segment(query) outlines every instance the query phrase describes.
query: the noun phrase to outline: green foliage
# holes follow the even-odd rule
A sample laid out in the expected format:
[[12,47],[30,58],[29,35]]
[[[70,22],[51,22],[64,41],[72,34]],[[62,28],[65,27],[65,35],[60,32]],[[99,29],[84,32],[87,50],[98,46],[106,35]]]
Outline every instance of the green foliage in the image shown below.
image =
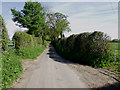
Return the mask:
[[17,56],[16,55],[14,50],[10,49],[7,53],[5,51],[2,55],[2,88],[7,88],[11,85],[12,85],[15,80],[21,75],[22,71],[22,65],[20,61],[19,61]]
[[112,63],[114,59],[113,58],[114,53],[113,52],[108,41],[109,39],[109,37],[105,34],[104,33],[95,31],[96,32],[90,33],[82,33],[78,35],[71,35],[70,37],[62,39],[59,39],[52,42],[58,53],[64,57],[75,62],[81,63],[89,65],[96,67],[105,67],[109,65],[110,65],[111,61]]
[[3,52],[2,59],[2,68],[0,68],[0,73],[2,70],[2,79],[1,77],[2,81],[1,79],[2,83],[2,88],[7,88],[11,85],[12,85],[15,80],[21,75],[22,71],[22,64],[20,60],[21,59],[34,59],[42,53],[46,47],[45,45],[41,45],[41,38],[37,37],[35,37],[24,32],[16,32],[13,38],[14,42],[15,40],[15,45],[16,49],[9,49],[8,52]]
[[[35,34],[33,35],[39,34],[35,32],[38,30],[38,29],[41,30],[45,25],[45,13],[43,9],[44,9],[39,2],[34,2],[28,1],[30,2],[25,2],[25,6],[24,6],[23,10],[19,11],[14,10],[16,9],[11,9],[13,16],[13,21],[19,23],[17,25],[21,27],[28,28],[29,29],[28,32],[30,34]],[[42,28],[40,29],[38,28]]]
[[44,44],[45,39],[46,41],[46,36],[50,36],[48,38],[52,40],[54,40],[60,36],[61,34],[61,38],[65,36],[63,34],[66,30],[67,32],[71,31],[69,27],[69,23],[70,24],[68,20],[67,21],[67,16],[62,14],[63,13],[56,12],[58,13],[51,14],[47,14],[47,16],[44,10],[44,9],[39,2],[34,2],[28,1],[30,2],[25,2],[25,4],[23,10],[19,11],[14,10],[16,9],[11,9],[13,16],[13,21],[18,23],[16,24],[21,27],[27,28],[30,29],[26,32],[29,34],[34,35],[37,37],[41,36],[43,41],[42,44]]
[[28,48],[23,48],[12,50],[14,49],[8,49],[10,50],[6,53],[5,51],[2,55],[2,68],[0,68],[0,73],[2,69],[2,81],[1,79],[2,83],[2,88],[7,88],[11,85],[12,85],[15,80],[20,77],[20,76],[22,72],[22,64],[20,60],[21,59],[34,59],[42,53],[46,47],[44,46],[46,45],[39,45],[34,47]]
[[17,49],[29,47],[34,47],[41,44],[42,43],[42,39],[39,37],[35,37],[24,32],[19,31],[15,33],[13,37],[13,41],[15,42],[15,48]]
[[61,39],[63,36],[63,32],[67,31],[68,32],[72,30],[69,28],[69,24],[70,24],[68,20],[67,21],[67,16],[62,14],[62,13],[57,12],[53,14],[47,14],[47,24],[49,27],[50,34],[51,40],[55,40],[57,38],[61,35]]
[[[23,59],[34,59],[42,53],[45,49],[46,48],[45,45],[40,45],[38,46],[29,48],[25,48],[17,50],[16,49],[16,54],[22,58]],[[33,52],[34,52],[34,53],[33,54]]]
[[2,26],[0,26],[2,30],[2,49],[3,51],[7,51],[8,49],[8,41],[9,37],[8,39],[8,33],[5,26],[4,21],[1,15],[0,16],[0,25]]

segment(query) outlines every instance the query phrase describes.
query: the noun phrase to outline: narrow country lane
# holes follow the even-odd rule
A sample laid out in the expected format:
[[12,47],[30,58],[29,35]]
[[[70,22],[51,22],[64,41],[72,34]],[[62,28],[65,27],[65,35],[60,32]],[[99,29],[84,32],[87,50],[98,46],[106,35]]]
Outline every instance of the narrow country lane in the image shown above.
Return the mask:
[[33,64],[35,65],[30,65],[32,66],[27,69],[30,69],[26,72],[24,72],[21,78],[18,82],[13,85],[13,88],[87,88],[87,86],[81,81],[79,77],[74,70],[67,65],[68,62],[63,59],[59,56],[57,55],[53,47],[51,46],[53,45],[49,45],[45,51],[35,60]]

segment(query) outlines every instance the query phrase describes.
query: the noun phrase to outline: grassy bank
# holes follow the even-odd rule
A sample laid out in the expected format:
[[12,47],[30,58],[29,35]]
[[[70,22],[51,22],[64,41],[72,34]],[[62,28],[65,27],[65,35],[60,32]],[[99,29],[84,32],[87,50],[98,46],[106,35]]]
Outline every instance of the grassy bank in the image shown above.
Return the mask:
[[23,59],[34,59],[42,53],[45,49],[46,48],[45,45],[39,45],[39,46],[28,48],[20,49],[15,51],[17,55]]
[[22,69],[22,64],[21,59],[34,59],[42,53],[45,49],[46,48],[45,45],[39,45],[39,46],[28,48],[26,48],[18,50],[10,48],[9,48],[8,52],[4,52],[2,55],[2,87],[0,88],[7,88],[12,85],[17,78],[19,78],[22,73],[23,67]]

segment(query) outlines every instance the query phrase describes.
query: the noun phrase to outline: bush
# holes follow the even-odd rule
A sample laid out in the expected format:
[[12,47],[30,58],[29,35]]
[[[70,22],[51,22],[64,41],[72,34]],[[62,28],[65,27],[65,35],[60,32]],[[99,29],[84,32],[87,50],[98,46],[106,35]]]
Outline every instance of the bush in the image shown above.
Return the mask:
[[62,39],[56,40],[52,42],[53,46],[55,47],[57,52],[64,57],[75,62],[81,63],[89,65],[96,67],[103,67],[107,66],[114,60],[113,57],[114,53],[113,55],[112,51],[110,47],[109,40],[110,39],[109,36],[108,36],[102,32],[94,31],[96,32],[90,33],[82,33],[78,35],[71,35],[70,37]]
[[13,37],[13,41],[15,42],[15,48],[17,49],[29,47],[34,47],[38,45],[42,44],[42,39],[39,37],[35,37],[24,32],[19,31],[15,33]]
[[15,80],[21,75],[22,71],[22,65],[20,61],[19,62],[18,58],[15,53],[14,50],[10,50],[6,53],[5,51],[2,55],[2,88],[7,88],[11,85],[12,85]]

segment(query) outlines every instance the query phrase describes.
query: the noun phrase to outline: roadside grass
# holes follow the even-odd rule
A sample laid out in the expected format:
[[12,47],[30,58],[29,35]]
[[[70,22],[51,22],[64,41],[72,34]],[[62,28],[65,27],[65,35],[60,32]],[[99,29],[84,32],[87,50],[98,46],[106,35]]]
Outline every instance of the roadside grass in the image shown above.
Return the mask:
[[7,88],[11,85],[12,85],[15,80],[20,77],[20,76],[22,72],[22,64],[19,58],[15,53],[15,50],[9,49],[8,52],[3,52],[2,57],[2,87],[0,88]]
[[30,47],[22,49],[17,50],[15,51],[17,55],[23,59],[36,59],[37,57],[38,56],[44,51],[46,47],[44,46],[46,45],[41,45],[34,47]]
[[45,45],[39,45],[39,46],[28,48],[30,47],[23,49],[18,50],[11,48],[13,47],[9,47],[9,48],[8,52],[3,52],[2,57],[2,69],[0,67],[0,73],[1,71],[2,70],[2,85],[1,85],[0,89],[5,88],[9,88],[17,79],[18,78],[19,78],[22,73],[23,70],[22,63],[21,59],[34,59],[38,57],[36,56],[39,56],[45,49],[46,48]]

